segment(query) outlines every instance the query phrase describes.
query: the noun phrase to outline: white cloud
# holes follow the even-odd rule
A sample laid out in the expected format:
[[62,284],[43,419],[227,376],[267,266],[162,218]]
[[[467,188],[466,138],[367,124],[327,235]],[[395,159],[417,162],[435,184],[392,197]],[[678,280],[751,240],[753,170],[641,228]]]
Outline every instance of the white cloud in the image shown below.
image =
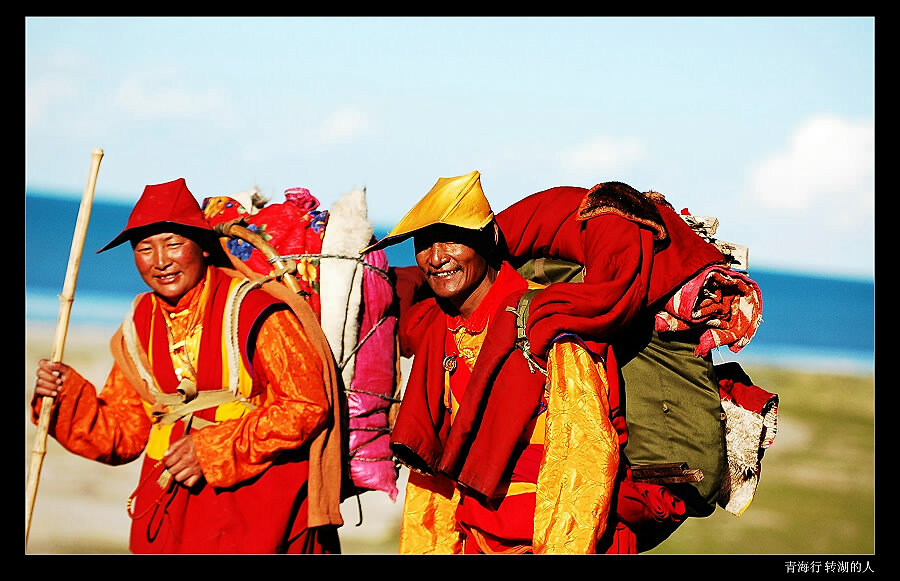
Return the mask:
[[214,90],[207,90],[199,92],[185,90],[178,82],[178,76],[168,71],[160,70],[130,75],[121,83],[116,92],[116,100],[119,106],[129,114],[139,117],[180,117],[216,113],[225,109],[226,99],[221,92]]
[[26,56],[26,76],[25,99],[26,130],[31,130],[46,120],[53,110],[75,101],[82,92],[85,82],[91,82],[97,67],[88,58],[76,51],[69,49],[60,49],[41,57]]
[[874,124],[872,120],[852,121],[831,115],[812,117],[797,127],[785,148],[752,166],[739,218],[747,220],[748,243],[751,249],[751,261],[772,266],[816,272],[871,276],[874,271]]
[[321,152],[324,147],[348,143],[368,133],[372,125],[370,117],[361,108],[348,106],[334,110],[320,119],[311,112],[293,102],[291,107],[268,113],[278,119],[277,123],[261,119],[250,136],[244,137],[239,148],[241,159],[252,162],[266,160],[295,158]]
[[645,147],[639,140],[633,138],[615,139],[601,137],[570,148],[561,153],[559,159],[561,165],[567,169],[574,170],[587,170],[601,174],[613,174],[621,171],[633,162],[644,157]]
[[852,122],[833,116],[822,116],[810,120],[798,128],[792,137],[788,148],[761,162],[752,172],[750,187],[752,196],[766,208],[777,210],[811,210],[823,211],[830,207],[834,209],[830,219],[835,225],[847,224],[874,210],[874,124],[870,121]]
[[47,112],[54,104],[72,97],[76,92],[76,84],[67,76],[54,75],[26,85],[25,99],[25,117],[26,131],[32,128],[43,120]]
[[362,110],[356,107],[344,107],[335,111],[329,115],[315,133],[319,141],[332,144],[346,142],[366,133],[370,126],[369,118]]

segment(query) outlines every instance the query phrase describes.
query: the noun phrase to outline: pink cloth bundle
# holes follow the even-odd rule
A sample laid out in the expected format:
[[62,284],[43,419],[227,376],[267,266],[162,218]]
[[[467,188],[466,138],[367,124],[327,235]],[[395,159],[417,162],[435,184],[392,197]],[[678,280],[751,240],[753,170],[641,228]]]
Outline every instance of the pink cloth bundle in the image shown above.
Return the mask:
[[383,490],[395,501],[398,494],[397,484],[398,470],[389,447],[390,435],[389,415],[397,381],[395,342],[397,319],[389,313],[394,294],[392,285],[384,277],[387,273],[388,264],[384,250],[377,250],[364,255],[364,262],[377,270],[366,266],[363,273],[363,305],[359,336],[361,344],[356,354],[355,373],[348,392],[350,472],[353,484],[363,490]]
[[[364,255],[366,264],[379,269],[364,267],[359,339],[362,343],[356,352],[355,369],[347,394],[349,430],[350,474],[352,483],[359,491],[382,490],[396,501],[398,470],[389,447],[390,411],[397,380],[396,315],[389,315],[394,295],[393,285],[386,279],[388,264],[384,250],[377,250]],[[329,221],[329,211],[318,210],[319,202],[306,188],[296,187],[285,190],[285,202],[267,205],[252,214],[237,200],[229,196],[208,197],[203,204],[206,219],[211,225],[241,219],[245,225],[268,241],[280,256],[311,255],[297,260],[298,268],[297,279],[317,317],[322,317],[320,289],[320,262],[318,258],[322,251],[324,234]],[[249,243],[237,238],[227,240],[227,251],[244,262],[253,270],[267,275],[273,268],[262,252]]]

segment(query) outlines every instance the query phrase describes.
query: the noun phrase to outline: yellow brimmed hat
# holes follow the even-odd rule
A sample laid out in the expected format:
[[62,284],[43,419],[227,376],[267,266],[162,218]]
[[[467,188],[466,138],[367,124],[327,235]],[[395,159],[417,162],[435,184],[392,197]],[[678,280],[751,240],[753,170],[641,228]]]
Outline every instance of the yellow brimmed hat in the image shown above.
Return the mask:
[[493,213],[482,189],[479,171],[475,171],[461,176],[446,178],[439,178],[432,188],[397,224],[384,238],[360,252],[364,253],[402,242],[412,236],[421,229],[437,224],[445,224],[467,229],[480,230],[489,224],[493,218]]

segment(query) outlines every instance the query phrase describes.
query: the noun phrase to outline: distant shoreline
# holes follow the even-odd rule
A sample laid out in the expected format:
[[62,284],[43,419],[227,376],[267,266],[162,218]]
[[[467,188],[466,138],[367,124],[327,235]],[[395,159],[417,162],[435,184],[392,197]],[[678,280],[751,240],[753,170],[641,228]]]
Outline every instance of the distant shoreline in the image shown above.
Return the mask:
[[[757,272],[790,276],[798,276],[837,280],[865,284],[875,284],[875,272],[870,273],[856,269],[827,271],[807,269],[803,264],[796,266],[787,266],[776,264],[759,264],[753,261],[750,270],[751,277]],[[26,202],[45,202],[59,204],[66,207],[71,215],[73,226],[83,191],[61,191],[52,187],[34,186],[26,186],[25,195]],[[114,227],[108,232],[112,235],[116,233],[119,226],[124,223],[133,206],[133,202],[109,196],[102,196],[98,194],[94,200],[95,206],[109,207],[122,217],[121,223]],[[403,266],[415,264],[413,258],[413,247],[411,241],[406,241],[387,250],[392,266]],[[373,224],[374,235],[378,238],[382,238],[393,228],[392,224]],[[269,202],[273,205],[284,202],[274,199]],[[401,256],[405,256],[404,260],[397,260]]]

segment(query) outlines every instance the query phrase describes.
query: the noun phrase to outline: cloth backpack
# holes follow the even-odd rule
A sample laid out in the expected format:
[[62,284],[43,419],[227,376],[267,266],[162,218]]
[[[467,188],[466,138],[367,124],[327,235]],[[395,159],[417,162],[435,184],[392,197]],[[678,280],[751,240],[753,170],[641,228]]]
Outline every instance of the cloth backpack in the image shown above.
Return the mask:
[[[615,345],[624,382],[624,406],[628,437],[623,453],[635,480],[665,485],[686,502],[688,516],[705,517],[715,511],[719,498],[719,493],[727,468],[725,434],[725,422],[716,370],[710,357],[699,357],[693,353],[697,343],[697,334],[689,332],[659,333],[653,330],[652,320],[637,323],[622,345]],[[544,284],[555,282],[581,282],[582,265],[559,259],[536,258],[528,261],[517,270],[527,279]],[[520,340],[524,338],[530,302],[540,290],[533,290],[522,296],[517,309],[517,326]],[[521,341],[527,358],[527,341]]]

